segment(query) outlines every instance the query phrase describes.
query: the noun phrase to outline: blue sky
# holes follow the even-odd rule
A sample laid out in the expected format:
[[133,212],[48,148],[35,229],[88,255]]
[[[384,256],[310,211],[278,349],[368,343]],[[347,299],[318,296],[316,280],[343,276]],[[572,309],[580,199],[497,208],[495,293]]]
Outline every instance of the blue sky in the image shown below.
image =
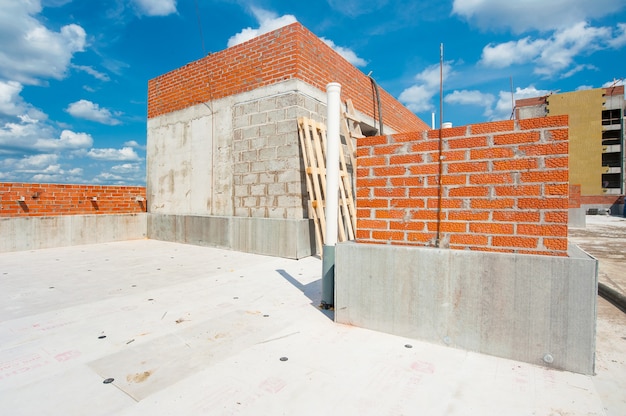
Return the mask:
[[605,86],[626,77],[626,2],[620,0],[461,0],[445,1],[339,0],[295,1],[257,0],[0,0],[0,181],[66,183],[145,184],[147,80],[216,51],[297,20],[336,49],[365,73],[371,72],[378,83],[430,124],[432,111],[438,112],[440,43],[444,43],[444,119],[459,125],[511,117],[511,77],[516,98]]

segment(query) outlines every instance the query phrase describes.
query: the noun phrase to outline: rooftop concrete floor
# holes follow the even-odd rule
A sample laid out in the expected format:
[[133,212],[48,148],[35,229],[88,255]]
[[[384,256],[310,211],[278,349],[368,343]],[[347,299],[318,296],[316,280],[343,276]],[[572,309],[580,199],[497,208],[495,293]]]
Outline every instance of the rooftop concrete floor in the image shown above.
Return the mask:
[[333,323],[330,312],[319,311],[321,262],[318,258],[290,260],[152,240],[123,242],[0,254],[0,414],[5,415],[336,415],[626,415],[626,316],[611,305],[599,299],[597,373],[594,377],[553,370]]

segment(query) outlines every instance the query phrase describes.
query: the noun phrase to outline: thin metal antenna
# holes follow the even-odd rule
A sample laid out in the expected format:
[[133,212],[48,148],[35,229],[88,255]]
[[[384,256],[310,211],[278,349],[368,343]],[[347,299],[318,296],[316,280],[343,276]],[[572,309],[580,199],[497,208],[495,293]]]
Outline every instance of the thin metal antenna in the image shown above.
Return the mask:
[[201,22],[200,13],[198,2],[198,0],[195,0],[195,6],[197,17],[199,32],[200,35],[202,48],[203,56],[207,55],[205,47],[204,39],[203,35]]
[[510,84],[511,96],[512,108],[512,112],[510,118],[511,120],[515,119],[515,105],[514,96],[513,83],[512,76],[510,76]]

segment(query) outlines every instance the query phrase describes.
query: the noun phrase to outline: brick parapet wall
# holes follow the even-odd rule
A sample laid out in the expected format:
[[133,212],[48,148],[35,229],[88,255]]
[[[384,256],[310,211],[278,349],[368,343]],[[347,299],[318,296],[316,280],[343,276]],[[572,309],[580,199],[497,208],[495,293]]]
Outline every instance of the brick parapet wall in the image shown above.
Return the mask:
[[0,217],[50,216],[69,215],[139,213],[146,212],[146,194],[145,187],[133,186],[110,186],[59,184],[9,183],[0,183]]
[[580,205],[607,205],[622,204],[624,200],[624,196],[618,195],[580,195]]
[[568,116],[558,116],[514,121],[503,121],[472,125],[442,130],[441,195],[439,189],[439,130],[364,138],[358,141],[357,156],[357,242],[365,243],[434,246],[439,228],[440,246],[449,248],[563,256],[567,255],[568,191]]
[[[289,79],[299,79],[323,91],[329,82],[339,82],[342,86],[342,99],[352,99],[356,109],[369,116],[374,117],[375,100],[370,79],[299,23],[294,23],[246,42],[207,56],[149,81],[148,86],[148,119],[202,103],[242,93]],[[384,124],[398,131],[423,131],[430,127],[380,87]]]

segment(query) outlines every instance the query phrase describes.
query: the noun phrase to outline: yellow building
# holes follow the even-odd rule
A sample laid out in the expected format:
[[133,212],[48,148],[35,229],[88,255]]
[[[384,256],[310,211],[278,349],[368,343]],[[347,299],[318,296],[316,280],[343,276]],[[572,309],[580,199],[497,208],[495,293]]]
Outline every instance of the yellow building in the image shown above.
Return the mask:
[[516,117],[522,119],[552,115],[569,115],[569,181],[571,185],[580,185],[581,206],[586,209],[611,209],[617,214],[619,204],[623,203],[621,197],[624,193],[624,172],[626,168],[624,162],[624,86],[584,90],[550,95],[516,101]]

